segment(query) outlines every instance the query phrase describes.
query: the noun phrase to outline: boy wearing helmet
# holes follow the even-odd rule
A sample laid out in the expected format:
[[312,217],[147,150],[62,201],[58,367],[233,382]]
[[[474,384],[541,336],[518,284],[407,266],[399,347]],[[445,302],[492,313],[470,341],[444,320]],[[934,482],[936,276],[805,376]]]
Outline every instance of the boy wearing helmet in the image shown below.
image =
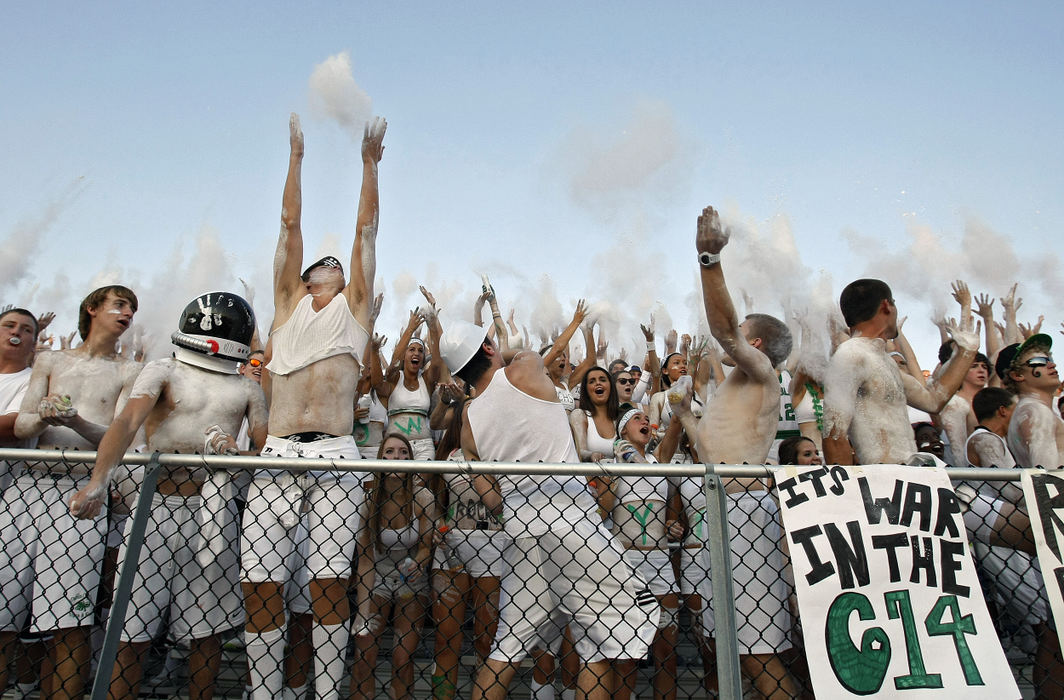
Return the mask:
[[[274,263],[274,319],[266,351],[271,407],[268,436],[261,454],[282,457],[361,458],[353,436],[356,384],[360,374],[360,357],[369,339],[375,270],[375,246],[379,211],[377,173],[387,123],[378,118],[366,130],[362,145],[363,175],[354,243],[350,259],[351,281],[346,284],[341,261],[329,255],[304,269],[301,224],[301,164],[305,145],[297,116],[290,119],[290,162],[284,189],[281,228]],[[365,493],[360,472],[323,470],[295,474],[261,469],[250,486],[242,533],[242,578],[248,615],[245,636],[254,699],[280,697],[285,636],[284,583],[295,574],[286,566],[300,522],[306,525],[310,542],[306,565],[314,620],[312,635],[315,652],[315,693],[322,700],[336,699],[350,633],[347,580],[351,573]]]
[[[257,383],[239,374],[238,364],[248,358],[255,317],[246,301],[233,293],[217,292],[203,295],[186,306],[172,341],[176,347],[173,357],[147,363],[134,384],[127,403],[100,441],[96,465],[88,485],[72,497],[69,510],[79,518],[95,518],[108,494],[111,474],[143,424],[149,450],[170,453],[232,453],[242,421],[246,416],[253,442],[265,441],[267,414],[264,395]],[[190,641],[190,698],[210,698],[220,659],[219,633],[241,625],[244,616],[234,555],[228,568],[213,564],[198,555],[205,544],[197,514],[202,508],[200,489],[207,477],[206,469],[169,468],[160,474],[134,581],[110,688],[112,698],[136,697],[141,681],[143,656],[169,614],[170,636]]]

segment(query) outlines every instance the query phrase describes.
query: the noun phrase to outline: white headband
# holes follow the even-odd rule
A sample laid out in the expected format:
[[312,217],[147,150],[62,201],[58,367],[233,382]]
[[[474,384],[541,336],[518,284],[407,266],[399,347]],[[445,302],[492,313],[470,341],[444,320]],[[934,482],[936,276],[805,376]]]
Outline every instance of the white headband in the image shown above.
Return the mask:
[[618,422],[617,433],[620,438],[626,425],[635,415],[643,412],[637,408],[632,408],[625,413]]

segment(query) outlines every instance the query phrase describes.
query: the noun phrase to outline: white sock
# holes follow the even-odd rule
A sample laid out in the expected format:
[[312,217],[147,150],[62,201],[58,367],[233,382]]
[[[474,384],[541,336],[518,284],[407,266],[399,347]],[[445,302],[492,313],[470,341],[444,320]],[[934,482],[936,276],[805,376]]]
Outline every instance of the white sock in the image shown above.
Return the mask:
[[575,700],[575,689],[571,688],[564,688],[561,694],[561,700]]
[[23,695],[27,695],[36,689],[37,685],[37,682],[32,682],[30,683],[17,683],[17,690],[23,694]]
[[350,623],[344,623],[325,625],[315,622],[312,626],[312,635],[315,657],[315,677],[314,684],[317,700],[338,700],[339,696],[338,688],[345,669],[346,652],[350,636]]
[[282,700],[303,700],[306,694],[307,686],[303,685],[304,686],[295,687],[285,686],[282,691]]
[[553,682],[549,681],[542,685],[533,678],[531,681],[531,700],[554,700],[555,696],[555,691]]
[[276,629],[260,633],[245,632],[245,646],[252,688],[252,700],[274,700],[281,695],[284,678],[285,625]]

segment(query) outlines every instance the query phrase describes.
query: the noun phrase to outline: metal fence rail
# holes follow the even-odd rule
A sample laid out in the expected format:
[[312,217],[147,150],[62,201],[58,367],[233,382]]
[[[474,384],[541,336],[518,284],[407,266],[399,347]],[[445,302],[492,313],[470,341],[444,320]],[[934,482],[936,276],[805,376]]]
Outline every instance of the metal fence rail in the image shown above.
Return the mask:
[[[379,475],[385,472],[424,475],[558,475],[582,477],[588,481],[625,477],[686,478],[703,479],[705,541],[712,589],[717,682],[721,698],[734,699],[743,698],[743,681],[737,625],[728,515],[731,506],[724,484],[732,478],[772,478],[772,470],[764,466],[732,465],[629,464],[533,464],[464,462],[302,459],[131,453],[123,460],[126,466],[143,468],[136,505],[125,531],[125,554],[119,568],[103,644],[92,689],[92,698],[106,698],[134,586],[159,476],[171,470],[200,470],[250,473],[260,469],[283,470],[295,476],[325,470]],[[89,465],[95,462],[94,452],[0,449],[0,462],[58,466]],[[1019,471],[990,469],[948,469],[951,480],[982,483],[1019,481]]]

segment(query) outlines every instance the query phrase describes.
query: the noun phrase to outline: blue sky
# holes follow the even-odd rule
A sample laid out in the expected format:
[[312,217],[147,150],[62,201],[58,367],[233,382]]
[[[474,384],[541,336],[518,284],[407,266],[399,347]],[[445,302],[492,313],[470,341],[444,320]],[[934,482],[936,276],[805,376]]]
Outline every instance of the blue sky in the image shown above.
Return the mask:
[[616,346],[628,344],[647,313],[693,331],[699,320],[693,237],[695,219],[705,204],[720,205],[736,230],[724,260],[733,291],[748,290],[758,308],[779,314],[782,296],[798,307],[815,305],[855,276],[880,275],[894,286],[926,364],[937,341],[927,318],[933,309],[949,308],[948,280],[964,276],[976,290],[1001,295],[1014,278],[1021,282],[1021,321],[1046,313],[1048,329],[1059,329],[1062,283],[1053,251],[1062,219],[1063,11],[1058,3],[643,3],[532,4],[484,3],[56,3],[13,3],[0,30],[0,119],[7,167],[0,170],[0,301],[59,311],[56,331],[72,330],[77,302],[98,282],[125,280],[142,294],[140,321],[164,343],[182,305],[195,294],[250,282],[264,329],[271,313],[269,278],[287,158],[287,114],[300,112],[307,140],[303,172],[306,255],[349,253],[360,174],[358,144],[332,120],[312,109],[309,78],[319,63],[347,51],[353,80],[389,122],[381,179],[379,285],[386,293],[383,331],[394,338],[421,281],[439,293],[447,316],[467,316],[481,273],[490,273],[502,300],[533,331],[564,321],[581,295],[596,303]]

